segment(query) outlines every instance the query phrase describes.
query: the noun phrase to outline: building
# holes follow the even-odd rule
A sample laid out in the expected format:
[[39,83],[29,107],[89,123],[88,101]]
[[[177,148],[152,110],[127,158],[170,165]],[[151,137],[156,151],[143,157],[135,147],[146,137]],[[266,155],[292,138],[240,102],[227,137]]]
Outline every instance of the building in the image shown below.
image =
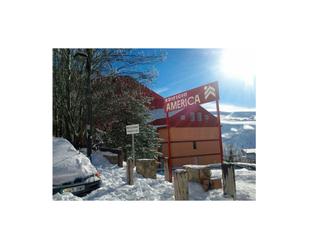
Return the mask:
[[242,156],[243,159],[244,157],[244,161],[252,163],[256,163],[256,149],[254,148],[252,149],[243,149],[241,150]]
[[[217,118],[215,116],[199,105],[196,105],[182,110],[171,112],[169,114],[170,135],[171,151],[171,162],[174,168],[187,164],[201,164],[220,163],[221,161],[220,145],[221,141],[220,136],[220,129]],[[166,122],[166,115],[163,109],[164,103],[164,98],[153,92],[152,94],[153,100],[156,105],[152,108],[151,112],[153,119],[151,123],[156,127],[157,127],[159,135],[162,140],[162,146],[161,151],[166,158],[168,155],[168,132]],[[161,106],[156,104],[161,103]]]

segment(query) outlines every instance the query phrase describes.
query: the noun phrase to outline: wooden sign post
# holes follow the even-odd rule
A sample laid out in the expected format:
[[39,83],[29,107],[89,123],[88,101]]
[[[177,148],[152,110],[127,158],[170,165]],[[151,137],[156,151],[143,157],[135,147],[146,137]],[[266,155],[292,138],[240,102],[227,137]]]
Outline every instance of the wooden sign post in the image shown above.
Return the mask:
[[127,163],[126,173],[127,179],[127,184],[132,185],[134,185],[133,172],[134,167],[132,158],[128,158]]
[[189,199],[188,180],[188,174],[186,170],[182,169],[178,169],[175,171],[174,188],[175,196],[175,200],[187,200]]
[[135,124],[131,125],[127,125],[126,128],[126,134],[129,135],[131,134],[132,136],[132,149],[133,163],[135,166],[135,155],[134,140],[134,134],[138,134],[139,132],[139,124]]
[[224,196],[231,197],[235,200],[236,198],[236,189],[235,176],[235,172],[234,165],[231,163],[227,163],[229,164],[222,164],[222,170],[223,188]]

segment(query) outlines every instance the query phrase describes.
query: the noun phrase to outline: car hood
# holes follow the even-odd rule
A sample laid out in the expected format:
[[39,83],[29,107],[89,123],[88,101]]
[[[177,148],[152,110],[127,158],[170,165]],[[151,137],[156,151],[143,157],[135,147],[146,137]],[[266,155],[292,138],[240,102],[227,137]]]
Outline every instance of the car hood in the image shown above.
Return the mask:
[[89,177],[88,176],[96,174],[97,170],[91,163],[89,159],[83,154],[75,149],[73,145],[67,140],[63,138],[55,138],[54,136],[53,141],[53,185],[61,185],[67,183],[73,182],[79,178],[81,179]]

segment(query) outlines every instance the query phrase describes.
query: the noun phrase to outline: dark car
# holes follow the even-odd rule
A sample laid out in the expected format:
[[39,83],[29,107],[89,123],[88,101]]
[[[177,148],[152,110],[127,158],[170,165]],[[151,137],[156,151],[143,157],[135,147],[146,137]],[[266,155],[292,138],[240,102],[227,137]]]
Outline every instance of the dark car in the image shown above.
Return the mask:
[[77,196],[83,196],[100,187],[102,182],[99,173],[86,156],[80,152],[76,150],[70,142],[63,138],[53,138],[53,194],[70,192]]

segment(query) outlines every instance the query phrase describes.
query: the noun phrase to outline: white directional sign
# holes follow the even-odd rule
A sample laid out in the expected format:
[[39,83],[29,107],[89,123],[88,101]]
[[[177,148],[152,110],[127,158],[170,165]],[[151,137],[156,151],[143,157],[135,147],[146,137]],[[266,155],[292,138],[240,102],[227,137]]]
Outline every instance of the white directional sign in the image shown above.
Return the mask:
[[134,134],[140,133],[139,132],[139,124],[134,124],[132,125],[127,125],[126,128],[126,134],[128,135],[132,134],[132,151],[134,166],[135,164],[135,156],[134,141]]
[[135,134],[139,133],[139,124],[134,124],[132,125],[127,125],[126,128],[126,133],[127,135],[131,134]]

